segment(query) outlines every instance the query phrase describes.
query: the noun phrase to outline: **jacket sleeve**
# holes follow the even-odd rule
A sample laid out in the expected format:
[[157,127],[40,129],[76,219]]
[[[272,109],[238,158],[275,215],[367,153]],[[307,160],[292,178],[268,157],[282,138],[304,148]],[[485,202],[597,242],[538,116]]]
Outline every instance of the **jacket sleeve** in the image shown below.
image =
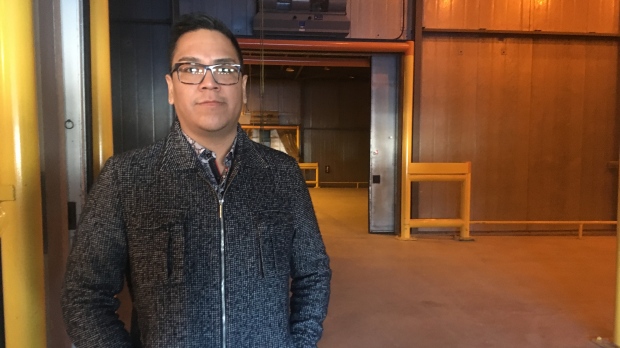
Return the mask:
[[331,272],[328,258],[318,225],[308,190],[300,170],[296,166],[296,173],[292,175],[294,179],[293,186],[294,197],[289,198],[295,202],[295,235],[293,240],[291,296],[290,304],[291,308],[290,322],[291,326],[291,333],[297,347],[316,347],[323,330],[322,324],[327,314],[330,291]]
[[98,347],[112,347],[119,348],[132,346],[129,334],[116,313],[120,302],[114,297],[122,290],[127,260],[127,248],[121,209],[120,187],[115,170],[115,161],[113,157],[105,166],[90,193],[83,211],[68,259],[62,295],[62,304],[63,314],[68,333],[77,348]]

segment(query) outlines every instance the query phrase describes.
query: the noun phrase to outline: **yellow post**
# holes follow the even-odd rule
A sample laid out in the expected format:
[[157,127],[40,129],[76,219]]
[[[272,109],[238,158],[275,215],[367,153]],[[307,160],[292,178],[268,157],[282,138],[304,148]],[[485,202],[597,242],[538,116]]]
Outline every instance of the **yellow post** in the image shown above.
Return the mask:
[[[617,207],[617,225],[616,223],[617,234],[616,238],[617,242],[616,273],[616,289],[615,308],[615,312],[614,335],[613,342],[616,346],[620,346],[620,184],[618,187],[618,195],[619,199]],[[620,179],[620,171],[619,173],[619,181]]]
[[471,163],[467,162],[468,169],[465,175],[465,179],[462,184],[461,195],[461,199],[460,216],[463,221],[463,224],[460,229],[460,241],[469,241],[473,239],[470,236],[470,230],[471,190]]
[[92,103],[93,147],[93,173],[96,178],[108,158],[113,154],[112,100],[111,93],[110,41],[109,32],[109,19],[108,0],[92,0],[90,4],[91,53]]
[[401,184],[401,224],[399,240],[416,240],[410,236],[411,224],[410,226],[411,212],[411,183],[409,179],[409,165],[411,162],[413,110],[414,67],[414,47],[412,41],[407,41],[409,47],[403,57],[403,99],[402,122],[402,133]]
[[32,0],[0,0],[0,116],[0,234],[2,249],[2,266],[6,346],[10,348],[23,347],[46,347],[44,278],[41,187],[39,150],[34,40]]

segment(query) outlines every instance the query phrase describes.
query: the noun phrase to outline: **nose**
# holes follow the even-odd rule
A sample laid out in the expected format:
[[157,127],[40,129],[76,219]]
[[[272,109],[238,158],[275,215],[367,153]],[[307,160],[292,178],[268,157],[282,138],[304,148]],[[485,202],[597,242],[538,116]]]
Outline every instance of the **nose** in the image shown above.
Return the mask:
[[216,83],[213,74],[212,70],[208,69],[206,72],[205,76],[199,86],[202,89],[218,89],[220,85]]

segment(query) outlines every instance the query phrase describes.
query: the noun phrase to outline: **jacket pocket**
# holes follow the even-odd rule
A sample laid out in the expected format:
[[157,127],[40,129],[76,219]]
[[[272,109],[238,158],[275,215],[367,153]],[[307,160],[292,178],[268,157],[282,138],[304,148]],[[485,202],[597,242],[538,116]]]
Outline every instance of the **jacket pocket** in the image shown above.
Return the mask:
[[255,228],[258,245],[258,253],[259,271],[261,277],[271,277],[290,273],[290,263],[292,252],[292,240],[294,233],[294,228],[293,217],[289,212],[271,210],[265,211],[252,212],[252,217]]
[[130,217],[127,225],[128,229],[128,241],[131,279],[135,282],[135,286],[146,285],[169,285],[182,283],[184,278],[185,233],[184,224],[185,212],[174,210],[160,210],[135,214]]

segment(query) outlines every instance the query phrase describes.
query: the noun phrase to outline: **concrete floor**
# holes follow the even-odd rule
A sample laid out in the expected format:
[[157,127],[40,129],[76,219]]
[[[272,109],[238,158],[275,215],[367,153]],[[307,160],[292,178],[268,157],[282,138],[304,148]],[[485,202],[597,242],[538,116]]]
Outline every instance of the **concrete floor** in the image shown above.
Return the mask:
[[332,295],[323,338],[319,344],[319,348],[346,347],[407,347],[518,348],[529,347],[596,348],[594,337],[612,338],[614,321],[616,238],[607,236],[585,237],[581,240],[571,236],[475,236],[475,242],[459,242],[443,236],[430,236],[411,242],[398,241],[393,235],[368,235],[367,189],[310,189],[333,270]]

